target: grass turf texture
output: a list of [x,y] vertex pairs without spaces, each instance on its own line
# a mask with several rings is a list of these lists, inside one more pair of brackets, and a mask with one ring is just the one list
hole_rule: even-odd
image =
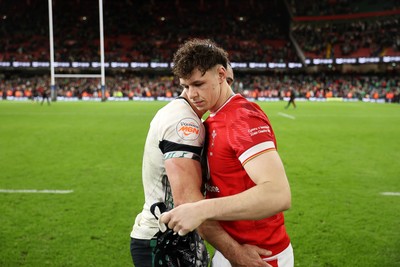
[[[129,251],[129,235],[135,215],[140,211],[143,203],[143,195],[141,183],[141,164],[143,147],[149,123],[155,112],[167,102],[116,102],[96,103],[90,102],[54,103],[50,106],[27,102],[12,102],[2,101],[0,105],[0,189],[75,190],[70,194],[0,193],[0,266],[132,266]],[[259,103],[269,116],[277,137],[279,152],[285,165],[292,189],[292,208],[285,213],[287,229],[291,237],[295,253],[295,266],[400,266],[400,196],[382,196],[380,192],[399,192],[400,126],[400,109],[398,105],[363,103],[324,103],[298,102],[298,109],[284,109],[285,102]]]

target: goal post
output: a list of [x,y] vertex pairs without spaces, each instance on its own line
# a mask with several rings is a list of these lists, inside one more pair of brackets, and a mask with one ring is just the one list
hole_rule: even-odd
[[50,53],[50,81],[51,97],[52,101],[56,101],[57,97],[57,90],[55,80],[57,78],[101,78],[101,83],[102,101],[106,101],[105,86],[105,67],[104,46],[103,7],[103,0],[99,0],[99,20],[100,42],[100,74],[83,74],[85,73],[77,74],[55,74],[54,49],[53,22],[53,9],[52,0],[48,0],[49,18],[49,31]]

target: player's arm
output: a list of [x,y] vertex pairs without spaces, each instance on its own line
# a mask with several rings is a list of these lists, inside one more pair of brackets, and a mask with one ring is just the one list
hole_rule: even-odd
[[202,181],[201,172],[201,165],[199,161],[194,159],[188,158],[169,158],[164,161],[166,171],[171,188],[175,207],[180,205],[184,203],[193,202],[203,199],[203,196],[201,192],[201,185]]
[[289,209],[291,205],[291,195],[289,183],[281,160],[277,151],[273,150],[262,154],[248,161],[244,166],[245,170],[256,185],[253,187],[237,195],[223,198],[213,199],[214,203],[206,204],[210,207],[208,219],[223,220],[241,220],[245,219],[256,220],[266,218],[274,215],[282,211]]
[[281,160],[276,150],[274,150],[262,154],[248,161],[244,166],[245,170],[256,185],[253,187],[241,193],[232,196],[203,200],[187,206],[183,206],[178,209],[174,209],[167,213],[163,214],[162,221],[168,224],[170,228],[177,232],[181,230],[180,234],[184,234],[196,228],[203,222],[208,219],[215,220],[256,220],[272,216],[282,211],[289,209],[291,204],[291,195],[288,180]]
[[[265,256],[271,255],[270,251],[249,245],[241,245],[237,242],[228,234],[224,230],[217,221],[209,221],[199,228],[199,234],[212,245],[217,249],[235,266],[260,267],[266,267],[271,266],[261,259],[260,255]],[[171,158],[164,161],[173,196],[175,206],[178,206],[184,203],[194,202],[203,199],[203,196],[201,192],[201,184],[202,180],[201,175],[201,169],[200,162],[196,160],[185,158]]]
[[208,220],[201,224],[197,229],[201,236],[211,244],[215,248],[224,255],[225,258],[230,262],[232,266],[239,267],[237,266],[256,267],[272,267],[262,259],[261,256],[269,256],[272,254],[271,251],[266,250],[253,245],[244,244],[240,244],[229,235],[222,227],[217,221]]

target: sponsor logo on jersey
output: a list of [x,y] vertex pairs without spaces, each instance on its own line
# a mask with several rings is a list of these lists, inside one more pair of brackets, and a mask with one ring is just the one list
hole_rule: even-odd
[[265,133],[271,134],[271,131],[269,126],[267,125],[261,125],[263,126],[256,127],[248,130],[248,131],[250,135],[250,136],[254,136],[258,134]]
[[195,120],[191,118],[187,118],[183,119],[177,124],[176,129],[177,132],[180,137],[184,140],[195,140],[199,137],[200,133],[200,127],[199,123]]
[[208,192],[215,193],[219,193],[220,191],[220,190],[217,186],[213,186],[207,183],[206,182],[205,187]]

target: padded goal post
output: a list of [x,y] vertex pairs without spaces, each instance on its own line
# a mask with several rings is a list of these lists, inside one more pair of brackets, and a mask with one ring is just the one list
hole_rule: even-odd
[[100,67],[101,71],[100,74],[83,74],[85,73],[77,74],[55,74],[54,53],[54,48],[53,25],[53,7],[52,0],[48,0],[49,18],[49,29],[50,51],[50,68],[51,76],[50,74],[51,79],[50,83],[51,87],[51,97],[52,101],[56,101],[57,97],[57,91],[55,81],[56,78],[101,78],[101,84],[102,100],[104,101],[106,100],[105,87],[105,66],[104,59],[105,61],[104,52],[104,38],[103,15],[103,0],[99,0],[99,20],[100,42],[100,60],[101,58]]

